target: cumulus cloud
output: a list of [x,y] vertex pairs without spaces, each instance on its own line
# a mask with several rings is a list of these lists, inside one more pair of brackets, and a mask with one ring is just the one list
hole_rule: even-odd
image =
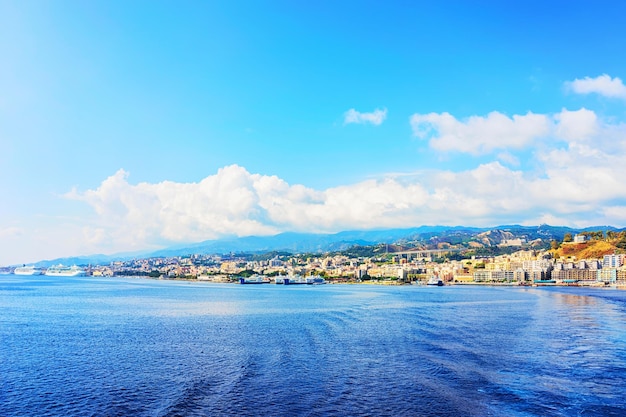
[[587,94],[594,93],[611,98],[615,98],[626,99],[626,87],[619,77],[612,78],[606,73],[595,78],[587,77],[569,82],[565,82],[566,87],[572,91],[579,94]]
[[424,224],[463,224],[485,226],[533,220],[550,219],[552,224],[612,224],[623,219],[626,212],[618,201],[626,201],[626,190],[621,179],[626,177],[626,164],[621,163],[625,154],[592,153],[589,147],[581,144],[570,144],[537,157],[546,169],[537,175],[506,167],[496,161],[482,164],[472,169],[459,172],[440,170],[419,172],[415,175],[372,179],[354,184],[318,190],[299,185],[291,185],[278,177],[250,173],[238,165],[228,166],[196,183],[180,183],[170,182],[129,184],[127,173],[121,170],[103,181],[99,188],[67,195],[91,205],[99,219],[88,232],[93,241],[115,241],[120,247],[129,248],[158,243],[199,241],[226,236],[268,235],[286,231],[319,232],[337,232],[342,230],[393,227],[407,227]]
[[431,147],[441,151],[456,151],[475,155],[486,154],[498,149],[519,149],[527,146],[550,132],[550,119],[546,115],[534,114],[530,112],[525,115],[515,115],[510,117],[498,112],[491,112],[486,117],[478,116],[472,116],[465,120],[459,120],[447,112],[442,113],[416,114],[411,116],[410,121],[414,135],[421,139],[428,139]]
[[414,135],[420,139],[428,140],[430,147],[438,151],[466,153],[473,155],[486,155],[498,151],[502,161],[513,162],[515,158],[508,151],[530,148],[544,139],[574,143],[582,142],[591,140],[605,142],[607,138],[614,137],[617,143],[624,143],[622,134],[623,126],[603,124],[593,111],[583,108],[573,111],[565,109],[555,114],[532,114],[507,116],[497,112],[490,113],[486,116],[472,116],[461,121],[448,113],[413,114],[410,119]]
[[377,126],[381,124],[386,119],[387,113],[387,109],[376,109],[375,111],[368,113],[363,113],[359,112],[352,108],[344,114],[344,124],[350,124],[355,123],[360,124],[369,123]]
[[320,232],[338,231],[347,228],[366,228],[395,226],[404,221],[414,221],[414,209],[423,205],[427,197],[427,191],[419,184],[403,185],[392,179],[378,181],[372,180],[349,186],[343,186],[319,191],[297,184],[292,186],[276,176],[252,174],[240,166],[230,165],[196,183],[184,183],[164,182],[155,184],[143,183],[133,185],[128,182],[128,174],[122,169],[103,181],[97,189],[80,192],[75,190],[65,196],[89,204],[101,219],[100,224],[88,233],[96,240],[114,239],[124,243],[126,247],[139,246],[147,242],[160,241],[197,241],[233,235],[267,235],[289,230]]
[[74,190],[66,197],[83,201],[92,206],[101,220],[97,235],[99,239],[109,238],[124,242],[126,247],[139,246],[146,242],[179,241],[203,240],[228,235],[261,235],[274,233],[277,229],[268,222],[267,213],[259,203],[260,196],[255,187],[255,183],[259,182],[259,176],[252,176],[243,168],[234,165],[220,169],[216,175],[210,176],[197,183],[179,183],[168,181],[154,184],[144,183],[133,185],[128,182],[128,173],[122,169],[103,181],[98,188],[80,193]]
[[[128,171],[119,170],[94,189],[70,192],[66,196],[91,206],[96,217],[83,231],[92,245],[114,242],[116,247],[128,249],[175,242],[192,242],[229,236],[270,235],[286,231],[321,232],[435,224],[489,226],[508,223],[536,224],[541,222],[577,226],[604,224],[621,225],[626,217],[626,188],[623,183],[626,173],[626,125],[605,120],[585,108],[573,111],[564,109],[552,115],[529,114],[509,117],[496,112],[459,121],[449,114],[414,115],[411,121],[417,136],[430,140],[432,148],[484,154],[493,151],[493,161],[481,157],[482,163],[462,171],[447,169],[417,171],[410,174],[389,174],[384,177],[318,190],[299,184],[290,184],[276,176],[251,173],[239,165],[225,166],[213,174],[193,183],[164,182],[131,184]],[[521,148],[533,158],[533,171],[523,171],[513,150]]]
[[593,137],[597,134],[600,127],[595,112],[583,108],[576,111],[571,111],[564,109],[553,117],[555,121],[555,133],[556,137],[569,141],[577,141],[586,140]]

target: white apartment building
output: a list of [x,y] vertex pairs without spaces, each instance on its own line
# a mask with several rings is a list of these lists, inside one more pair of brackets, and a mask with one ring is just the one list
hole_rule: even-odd
[[624,259],[625,255],[621,254],[620,255],[614,254],[612,255],[604,255],[602,263],[603,268],[618,268],[624,264]]

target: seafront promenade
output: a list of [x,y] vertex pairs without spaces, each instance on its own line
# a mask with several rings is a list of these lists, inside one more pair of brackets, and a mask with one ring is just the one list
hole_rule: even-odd
[[396,285],[485,285],[552,286],[626,288],[626,232],[617,233],[610,232],[584,232],[575,236],[565,236],[562,242],[542,242],[544,249],[540,249],[536,242],[528,244],[524,239],[494,241],[487,253],[505,253],[492,256],[478,256],[479,251],[450,246],[446,248],[428,249],[426,245],[416,245],[410,251],[408,246],[402,246],[402,250],[389,250],[390,245],[360,246],[334,253],[308,253],[270,252],[263,254],[190,254],[185,256],[151,257],[115,261],[107,264],[93,264],[76,266],[48,265],[39,264],[0,268],[0,273],[28,274],[28,271],[52,275],[51,271],[66,270],[78,271],[88,277],[142,277],[226,283],[283,283],[287,277],[290,283],[306,282],[316,277],[327,283]]
[[[222,282],[237,281],[239,276],[262,275],[273,281],[275,276],[285,275],[300,276],[320,275],[329,283],[374,283],[383,285],[404,284],[426,284],[430,281],[441,281],[447,285],[487,284],[494,285],[562,285],[567,286],[626,287],[626,257],[622,254],[613,254],[591,259],[577,259],[573,257],[554,257],[551,251],[521,250],[510,254],[490,257],[472,257],[467,259],[451,260],[425,253],[420,257],[409,258],[393,253],[375,257],[351,257],[344,255],[282,255],[263,260],[255,260],[242,256],[227,257],[200,255],[181,257],[136,260],[124,263],[117,263],[104,267],[93,267],[93,276],[136,275],[145,275],[164,278],[184,278]],[[436,255],[446,255],[441,251]]]
[[[104,277],[131,276],[165,279],[178,279],[225,283],[230,282],[239,282],[240,278],[261,275],[271,283],[281,276],[321,277],[328,283],[372,284],[385,285],[425,285],[433,281],[440,281],[446,285],[506,285],[535,286],[569,286],[626,288],[626,277],[625,254],[611,254],[596,258],[583,259],[569,258],[554,258],[550,251],[521,250],[510,254],[491,257],[474,257],[459,260],[435,259],[428,256],[410,259],[392,253],[376,257],[350,257],[343,255],[283,255],[261,260],[256,260],[244,255],[238,256],[198,255],[137,259],[115,262],[105,265],[82,265],[86,277]],[[12,273],[11,268],[4,268],[1,273]]]

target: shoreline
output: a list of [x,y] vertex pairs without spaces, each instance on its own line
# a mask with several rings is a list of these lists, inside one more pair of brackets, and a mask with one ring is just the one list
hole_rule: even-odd
[[[529,282],[525,283],[515,282],[444,282],[444,287],[464,286],[516,287],[532,288],[545,287],[610,289],[617,290],[626,290],[626,283],[622,283],[615,285],[600,283],[585,283],[581,284],[573,283],[559,283],[545,282],[537,283]],[[205,279],[201,279],[190,277],[174,277],[170,278],[158,277],[154,277],[146,275],[127,275],[99,276],[87,275],[89,276],[69,277],[53,277],[56,278],[67,278],[106,279],[127,278],[159,281],[192,282],[214,284],[230,284],[241,285],[237,279],[223,279],[219,280]],[[369,280],[365,281],[347,280],[335,281],[337,280],[328,280],[322,285],[363,285],[386,286],[405,286],[428,287],[437,287],[434,285],[429,285],[424,282],[403,282],[395,280]],[[51,277],[44,274],[30,276],[10,274],[0,274],[0,276],[29,277]],[[271,281],[259,285],[282,285]]]

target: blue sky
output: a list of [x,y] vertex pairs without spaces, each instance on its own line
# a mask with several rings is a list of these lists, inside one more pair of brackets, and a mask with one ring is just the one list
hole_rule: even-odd
[[0,207],[0,266],[62,256],[139,250],[229,236],[272,234],[290,230],[318,232],[441,224],[495,226],[504,223],[626,226],[625,158],[626,154],[626,54],[625,3],[617,1],[433,2],[301,2],[279,1],[174,2],[67,1],[45,2],[0,1],[0,189],[4,202]]

